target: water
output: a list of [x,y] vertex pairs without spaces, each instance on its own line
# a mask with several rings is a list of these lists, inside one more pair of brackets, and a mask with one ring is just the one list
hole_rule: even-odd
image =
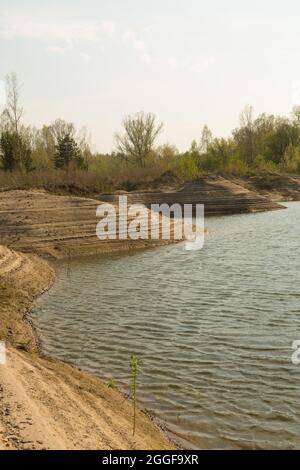
[[294,448],[300,449],[300,367],[291,364],[292,342],[300,338],[300,250],[299,245],[300,203],[287,203],[288,210],[264,213],[210,218],[206,222],[208,231],[205,248],[198,252],[186,252],[183,244],[124,255],[78,259],[56,264],[59,278],[53,288],[36,303],[32,316],[42,340],[42,348],[50,355],[70,361],[102,378],[113,378],[124,391],[129,390],[129,357],[134,351],[143,361],[143,368],[140,378],[139,401],[142,406],[154,412],[186,448]]

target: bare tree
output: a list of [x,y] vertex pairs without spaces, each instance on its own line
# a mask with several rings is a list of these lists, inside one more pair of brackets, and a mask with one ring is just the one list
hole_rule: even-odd
[[292,117],[294,120],[299,126],[300,123],[300,107],[299,105],[295,105],[292,110]]
[[74,124],[72,123],[67,122],[62,119],[56,119],[51,125],[50,127],[56,142],[60,139],[61,139],[67,135],[71,136],[73,139],[75,136],[76,130]]
[[126,134],[122,135],[116,134],[115,141],[118,153],[122,155],[126,160],[139,165],[140,166],[145,167],[147,158],[152,150],[157,137],[163,128],[163,123],[156,125],[156,119],[154,114],[140,112],[133,116],[127,116],[122,123]]
[[250,105],[246,105],[240,115],[240,123],[241,127],[244,127],[249,129],[253,127],[253,107]]
[[200,146],[200,150],[202,153],[206,153],[208,150],[209,145],[212,143],[213,137],[211,130],[209,129],[207,125],[206,124],[203,128],[201,137]]
[[6,76],[6,85],[7,103],[6,108],[3,113],[9,125],[17,135],[19,132],[19,126],[23,113],[23,108],[19,105],[20,92],[19,94],[20,88],[18,84],[16,73],[12,72],[12,73]]
[[244,144],[246,155],[245,155],[247,163],[252,164],[254,161],[254,134],[253,111],[253,107],[247,104],[244,109],[240,115],[240,123],[241,127],[240,131],[240,137],[242,137]]

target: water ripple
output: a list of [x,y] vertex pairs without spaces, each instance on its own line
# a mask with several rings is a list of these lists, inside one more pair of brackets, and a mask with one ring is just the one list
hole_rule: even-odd
[[300,337],[299,274],[300,262],[299,249],[300,203],[288,203],[288,210],[259,214],[212,218],[207,220],[208,233],[204,250],[200,252],[186,252],[182,244],[128,255],[72,260],[68,264],[58,263],[59,280],[48,294],[36,303],[32,317],[40,335],[45,352],[61,359],[69,360],[86,370],[105,378],[114,378],[124,390],[129,391],[129,357],[135,351],[143,360],[143,370],[140,378],[139,399],[143,406],[156,412],[185,447],[191,448],[300,449],[299,403],[300,369],[291,363],[292,342]]

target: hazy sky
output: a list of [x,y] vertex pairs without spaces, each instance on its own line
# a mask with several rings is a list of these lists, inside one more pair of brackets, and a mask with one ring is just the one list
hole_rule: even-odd
[[248,103],[253,105],[256,113],[264,112],[288,114],[294,103],[300,96],[300,4],[299,0],[253,0],[249,2],[238,0],[71,0],[28,0],[0,0],[0,80],[10,71],[16,71],[22,85],[22,101],[24,105],[26,123],[38,126],[60,117],[73,122],[79,127],[86,126],[91,133],[94,147],[100,151],[110,151],[113,147],[113,134],[119,130],[123,116],[142,110],[154,112],[166,125],[160,141],[174,143],[181,149],[188,147],[194,138],[199,139],[202,126],[206,123],[216,135],[226,135],[237,125],[240,111]]

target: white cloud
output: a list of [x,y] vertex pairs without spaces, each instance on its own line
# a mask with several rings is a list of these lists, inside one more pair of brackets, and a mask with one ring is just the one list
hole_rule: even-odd
[[124,42],[127,42],[135,40],[136,36],[135,32],[132,30],[129,29],[127,30],[123,33],[122,38]]
[[92,58],[89,54],[82,52],[80,54],[80,58],[85,62],[91,62]]
[[141,40],[136,40],[134,43],[134,45],[137,51],[145,51],[145,43]]
[[167,59],[167,63],[168,67],[174,70],[176,70],[179,66],[178,60],[176,58],[172,57],[171,57]]
[[138,30],[130,28],[121,31],[116,22],[109,19],[89,20],[71,19],[67,17],[63,18],[61,14],[59,18],[54,17],[52,12],[40,10],[29,15],[27,12],[12,12],[4,14],[0,17],[0,38],[11,40],[17,38],[40,40],[49,43],[46,47],[47,51],[54,54],[63,54],[74,49],[78,48],[78,54],[81,59],[86,62],[91,61],[91,57],[88,52],[79,52],[83,48],[85,49],[89,44],[97,44],[97,47],[103,47],[106,41],[110,41],[114,40],[115,44],[126,44],[135,51],[140,62],[147,66],[156,65],[160,64],[172,70],[176,70],[185,68],[194,70],[209,67],[211,63],[199,63],[198,59],[190,60],[177,57],[168,57],[166,58],[154,56],[149,49],[148,43],[151,39],[151,34],[153,27],[149,25]]
[[59,54],[64,54],[67,50],[71,49],[69,47],[65,46],[66,47],[61,46],[57,46],[51,45],[52,46],[48,46],[47,49],[50,53],[51,52]]
[[122,36],[123,41],[128,44],[129,44],[137,51],[138,55],[139,58],[141,62],[147,65],[150,65],[157,61],[149,52],[144,41],[134,30],[128,28]]
[[107,37],[111,39],[115,36],[117,27],[116,22],[110,20],[106,20],[101,22],[101,27],[102,31]]
[[147,65],[152,65],[154,61],[154,59],[147,53],[145,52],[140,55],[140,60]]
[[117,26],[116,22],[108,20],[97,21],[93,20],[81,20],[65,18],[56,18],[55,16],[37,13],[29,15],[25,12],[12,12],[9,14],[2,14],[0,18],[0,36],[4,39],[11,40],[16,38],[35,39],[63,43],[58,45],[50,46],[50,49],[54,52],[63,52],[62,49],[70,48],[75,43],[80,41],[93,42],[102,42],[106,38],[110,39],[114,37],[117,30]]
[[148,26],[144,27],[142,31],[147,34],[151,33],[151,32],[153,29],[153,25],[146,25]]
[[[116,22],[108,20],[90,21],[56,18],[51,15],[37,13],[30,16],[26,13],[15,12],[0,16],[0,38],[8,40],[18,39],[17,38],[38,40],[48,42],[47,51],[54,54],[63,54],[73,49],[80,48],[83,43],[92,44],[96,43],[98,47],[103,46],[103,42],[106,38],[110,40],[114,38],[117,32],[117,26]],[[78,52],[79,56],[83,61],[88,62],[91,60],[91,56],[85,52]]]
[[88,21],[68,20],[58,21],[54,18],[45,19],[45,18],[22,15],[18,15],[14,16],[2,16],[0,20],[0,36],[5,39],[24,38],[33,39],[62,41],[68,44],[81,40],[90,41],[99,41],[101,38],[101,26],[95,22]]

